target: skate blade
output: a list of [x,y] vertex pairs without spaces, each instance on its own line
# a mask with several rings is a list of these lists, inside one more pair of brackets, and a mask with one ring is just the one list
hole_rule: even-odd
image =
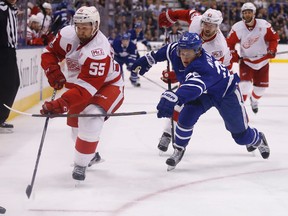
[[167,170],[168,172],[174,170],[176,166],[172,166],[168,165]]
[[0,134],[8,134],[13,133],[13,129],[11,128],[0,128]]
[[166,152],[159,150],[159,151],[159,156],[164,156],[162,155]]
[[252,157],[256,157],[256,155],[255,151],[251,151],[253,152],[250,152]]
[[79,188],[81,186],[81,182],[84,182],[79,180],[74,180],[74,186],[75,188]]

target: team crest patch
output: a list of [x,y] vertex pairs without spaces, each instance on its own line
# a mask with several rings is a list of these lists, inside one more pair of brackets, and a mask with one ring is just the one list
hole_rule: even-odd
[[213,53],[212,51],[212,56],[217,59],[220,59],[223,55],[222,51],[214,51]]
[[79,64],[78,60],[67,58],[66,57],[66,62],[68,70],[68,71],[75,72],[80,71],[81,67]]
[[92,55],[93,56],[97,56],[104,55],[104,50],[101,48],[99,48],[91,51]]

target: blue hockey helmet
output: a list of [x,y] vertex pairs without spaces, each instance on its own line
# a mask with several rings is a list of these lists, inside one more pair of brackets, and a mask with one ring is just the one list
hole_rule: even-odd
[[200,52],[202,48],[202,41],[200,37],[197,33],[191,33],[187,31],[183,33],[178,42],[178,49],[193,49],[196,54]]
[[121,40],[130,40],[130,34],[129,33],[125,33],[121,36]]

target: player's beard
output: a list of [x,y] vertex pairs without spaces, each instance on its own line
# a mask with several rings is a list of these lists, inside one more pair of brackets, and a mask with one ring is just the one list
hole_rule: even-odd
[[82,35],[78,35],[78,37],[80,41],[82,44],[88,41],[89,39],[90,41],[91,35],[90,36]]
[[216,31],[207,30],[203,30],[203,34],[205,38],[205,39],[209,39],[215,35],[217,31],[215,30]]
[[248,18],[243,18],[246,25],[247,24],[251,24],[253,20],[253,17],[246,17]]

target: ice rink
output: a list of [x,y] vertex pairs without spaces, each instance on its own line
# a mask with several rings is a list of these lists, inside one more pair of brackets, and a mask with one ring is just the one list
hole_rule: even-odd
[[[248,153],[245,147],[236,144],[225,127],[217,111],[212,109],[202,116],[194,129],[194,133],[183,159],[173,171],[167,173],[165,161],[172,152],[172,147],[164,155],[159,156],[157,147],[164,123],[164,119],[157,119],[156,114],[151,114],[140,116],[112,117],[105,123],[98,150],[105,161],[88,169],[85,181],[76,187],[71,177],[74,145],[70,136],[70,130],[64,118],[50,119],[32,195],[29,200],[24,192],[30,183],[42,134],[45,118],[35,118],[28,116],[18,116],[11,121],[15,127],[14,134],[0,134],[0,205],[8,209],[5,215],[14,216],[132,216],[240,216],[288,216],[288,148],[287,144],[288,124],[288,77],[287,64],[272,63],[270,73],[270,87],[260,102],[258,115],[253,114],[249,102],[246,107],[250,120],[250,125],[264,132],[271,149],[271,154],[268,160],[263,160],[258,151],[254,154]],[[145,111],[154,111],[163,89],[145,78],[141,78],[142,88],[133,88],[126,78],[126,96],[123,106],[116,112]],[[145,75],[164,87],[167,85],[158,78],[167,65],[163,63],[155,66]],[[41,103],[26,112],[39,113]]]

